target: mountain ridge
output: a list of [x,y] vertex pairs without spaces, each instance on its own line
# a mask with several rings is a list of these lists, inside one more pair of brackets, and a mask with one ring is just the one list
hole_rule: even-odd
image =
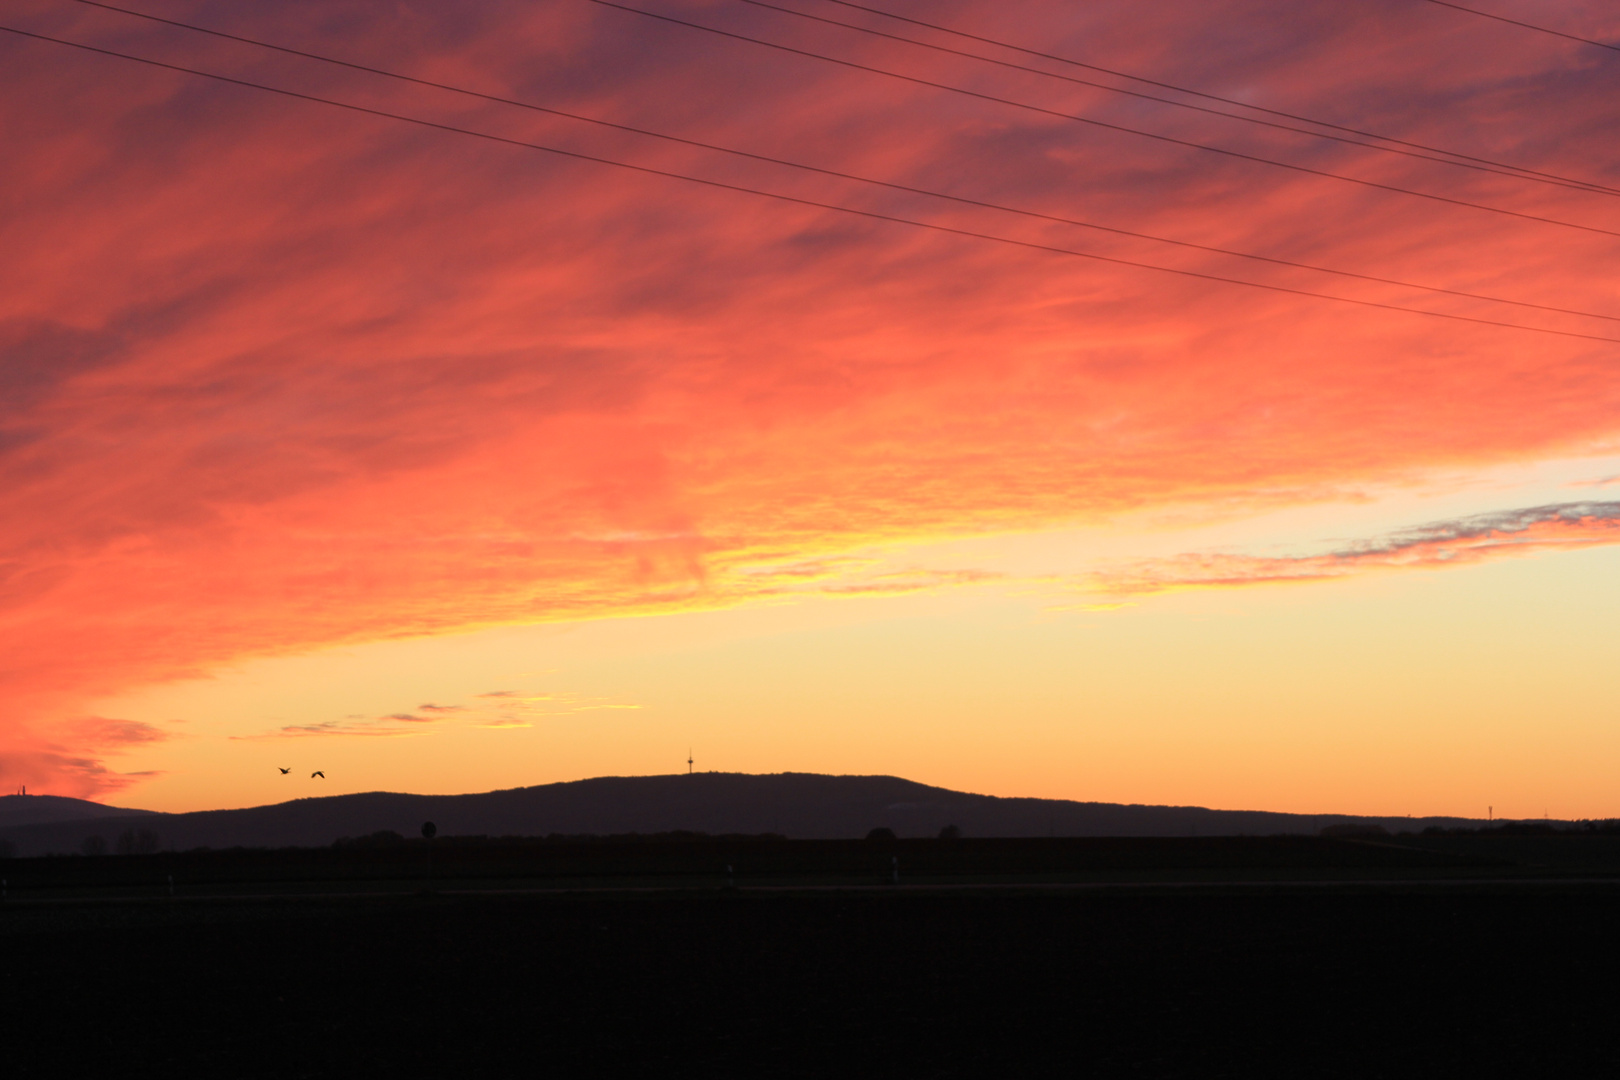
[[35,821],[0,826],[0,837],[20,856],[77,852],[87,837],[100,836],[110,843],[126,829],[155,831],[163,849],[326,846],[337,839],[386,831],[415,836],[424,821],[434,820],[440,835],[613,835],[692,831],[718,835],[776,833],[797,838],[860,837],[876,826],[890,828],[901,836],[932,836],[948,824],[971,836],[1148,836],[1313,834],[1330,825],[1376,825],[1392,831],[1478,825],[1477,819],[1446,817],[1408,818],[1331,814],[1309,815],[1271,812],[997,796],[960,792],[890,776],[843,776],[807,773],[746,774],[710,772],[632,777],[602,777],[460,795],[421,795],[386,791],[307,797],[262,806],[172,814],[107,808],[113,813],[51,822]]

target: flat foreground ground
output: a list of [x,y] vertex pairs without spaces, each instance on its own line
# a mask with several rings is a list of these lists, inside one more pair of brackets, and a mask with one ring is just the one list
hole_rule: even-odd
[[149,1075],[230,1077],[499,1076],[1013,1077],[1018,1076],[1619,1076],[1620,888],[1571,881],[1559,884],[1367,886],[1185,890],[929,889],[706,889],[211,899],[10,902],[0,913],[6,1077]]

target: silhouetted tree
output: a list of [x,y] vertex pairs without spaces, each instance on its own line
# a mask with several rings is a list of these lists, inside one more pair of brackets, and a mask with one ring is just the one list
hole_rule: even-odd
[[957,825],[951,824],[947,824],[940,829],[938,838],[942,840],[953,840],[960,839],[962,835],[962,830]]
[[159,838],[155,832],[143,828],[127,830],[118,837],[115,847],[116,852],[121,855],[156,853],[159,847]]
[[893,830],[887,827],[877,827],[870,830],[865,838],[868,840],[892,840],[896,839],[896,835]]
[[100,856],[106,854],[108,845],[104,837],[97,835],[92,835],[84,838],[80,846],[81,853],[86,856]]

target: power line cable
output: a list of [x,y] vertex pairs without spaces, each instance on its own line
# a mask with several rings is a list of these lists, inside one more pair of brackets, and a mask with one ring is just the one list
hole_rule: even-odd
[[[1260,126],[1439,164],[1597,194],[1620,196],[1620,190],[1585,181],[1527,173],[1513,166],[1496,163],[1482,164],[1374,143],[1221,110],[1048,71],[1027,65],[1006,61],[816,15],[758,0],[738,0],[745,4],[922,48],[1087,87]],[[79,0],[94,4],[96,0]]]
[[1444,0],[1425,0],[1433,4],[1542,33],[1614,51],[1620,52],[1620,45],[1600,41],[1548,28],[1480,10]]
[[[891,12],[846,0],[824,0],[829,3],[1032,56],[1237,107],[1347,133],[1513,172],[1517,174],[1608,193],[1620,194],[1620,190],[1600,184],[1458,152],[1250,103],[1029,48]],[[1240,119],[1252,119],[1216,110],[1217,114]]]
[[191,31],[388,78],[688,146],[846,180],[1025,217],[1238,258],[1404,288],[1555,313],[1619,322],[1620,317],[1410,282],[1180,240],[1064,217],[867,177],[645,129],[425,79],[161,17],[92,0],[78,0],[83,3]]
[[1158,141],[1325,178],[1334,179],[1366,187],[1545,224],[1620,238],[1620,232],[1487,205],[1312,168],[1155,133],[932,81],[700,24],[606,0],[587,0],[592,3],[724,37],[948,92],[1044,115],[1147,138]]
[[983,233],[708,179],[497,135],[205,71],[2,25],[0,31],[186,74],[436,130],[473,137],[505,145],[541,151],[568,158],[686,182],[720,190],[753,195],[797,205],[1037,251],[1284,294],[1453,321],[1589,341],[1620,344],[1620,338],[1567,331],[1352,298],[1171,267]]

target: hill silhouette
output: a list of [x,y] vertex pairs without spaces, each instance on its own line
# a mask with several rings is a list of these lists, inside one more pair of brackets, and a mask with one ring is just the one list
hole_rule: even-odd
[[0,795],[0,829],[13,826],[45,824],[105,818],[112,816],[128,817],[151,816],[156,812],[114,807],[86,800],[52,795]]
[[434,820],[440,834],[501,836],[650,834],[685,830],[715,835],[774,833],[796,838],[858,838],[881,826],[903,837],[934,836],[949,824],[971,837],[1060,836],[1189,836],[1313,834],[1331,825],[1360,824],[1397,830],[1478,825],[1462,818],[1377,818],[1342,815],[1312,815],[999,797],[958,792],[889,776],[702,773],[635,777],[607,777],[474,794],[428,795],[381,792],[309,798],[260,807],[167,814],[99,808],[104,816],[0,826],[0,840],[8,841],[19,856],[75,852],[89,834],[113,837],[133,827],[153,830],[165,849],[314,846],[385,831],[415,836],[423,821]]

